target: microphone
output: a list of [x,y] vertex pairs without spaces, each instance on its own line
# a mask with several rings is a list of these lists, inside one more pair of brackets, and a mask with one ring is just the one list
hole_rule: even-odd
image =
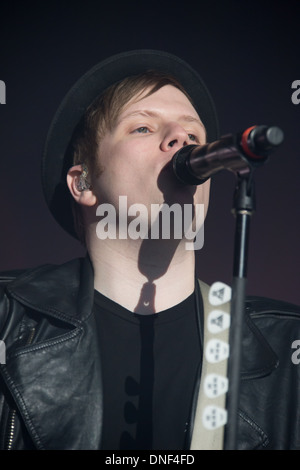
[[279,127],[273,126],[259,125],[250,127],[243,132],[240,132],[234,135],[230,134],[222,137],[218,140],[204,145],[187,145],[174,154],[172,160],[173,170],[177,178],[184,184],[197,185],[204,183],[207,179],[220,171],[225,169],[242,174],[249,171],[252,168],[260,165],[266,161],[268,157],[284,140],[284,133]]

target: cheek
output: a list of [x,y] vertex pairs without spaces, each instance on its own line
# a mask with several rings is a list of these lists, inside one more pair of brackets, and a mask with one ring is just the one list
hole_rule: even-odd
[[150,149],[146,142],[136,141],[130,141],[118,143],[111,147],[107,146],[103,146],[99,151],[98,160],[105,170],[117,173],[119,169],[127,168],[132,170],[139,169],[146,163],[147,157],[150,153]]
[[[111,183],[118,182],[120,185],[120,181],[128,184],[132,185],[132,189],[135,187],[143,191],[143,185],[150,183],[150,179],[154,179],[155,171],[155,157],[149,146],[146,142],[130,142],[130,143],[117,146],[111,154],[105,158],[105,167],[103,176],[109,178]],[[148,178],[150,174],[152,178]]]
[[116,153],[112,153],[108,158],[104,158],[101,163],[103,171],[95,180],[93,186],[98,202],[99,203],[110,203],[116,206],[119,202],[119,196],[128,196],[128,204],[132,204],[138,201],[143,202],[144,197],[147,192],[148,181],[147,174],[149,174],[145,166],[143,159],[139,158],[135,158],[135,153],[131,151],[131,155],[126,157],[123,151]]

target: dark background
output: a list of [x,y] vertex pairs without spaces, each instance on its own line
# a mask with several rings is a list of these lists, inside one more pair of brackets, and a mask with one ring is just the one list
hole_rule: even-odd
[[[291,100],[293,80],[300,80],[299,54],[300,50],[299,18],[300,14],[299,1],[272,2],[210,1],[169,2],[162,1],[112,1],[102,2],[7,2],[1,5],[0,53],[0,79],[5,81],[7,90],[7,103],[0,106],[0,195],[1,201],[0,270],[30,267],[45,263],[60,263],[84,253],[80,245],[58,226],[48,211],[44,201],[40,179],[40,158],[49,124],[62,98],[77,79],[93,65],[112,54],[131,49],[148,48],[165,50],[183,58],[199,71],[213,95],[219,114],[222,134],[236,132],[255,124],[279,125],[285,132],[285,141],[283,145],[255,175],[257,208],[251,223],[248,269],[248,293],[268,296],[300,304],[299,273],[299,204],[300,200],[299,187],[300,164],[299,145],[300,105],[294,105]],[[197,266],[200,277],[207,282],[222,281],[231,284],[235,220],[231,213],[235,176],[229,172],[222,172],[213,178],[210,210],[206,221],[204,248],[197,253]]]

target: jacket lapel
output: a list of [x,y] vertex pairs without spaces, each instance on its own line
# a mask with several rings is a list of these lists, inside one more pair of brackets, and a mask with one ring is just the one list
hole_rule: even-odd
[[[31,273],[9,285],[10,294],[33,312],[42,312],[41,322],[37,324],[37,336],[31,345],[8,351],[7,365],[3,369],[2,374],[15,399],[30,434],[39,449],[100,449],[102,416],[101,367],[97,335],[93,334],[95,330],[94,320],[92,314],[93,294],[92,271],[89,261],[85,260],[79,263],[75,261],[57,269],[49,267]],[[39,328],[43,328],[43,342],[38,342]]]

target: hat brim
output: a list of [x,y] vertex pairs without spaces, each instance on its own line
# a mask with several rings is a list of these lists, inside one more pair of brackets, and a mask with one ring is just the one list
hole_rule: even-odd
[[151,70],[156,70],[173,75],[182,85],[190,96],[197,111],[206,129],[208,142],[216,140],[219,136],[218,120],[213,100],[204,82],[197,72],[188,64],[176,56],[162,51],[150,50],[134,50],[115,55],[97,64],[77,81],[64,98],[53,119],[48,132],[42,158],[42,183],[46,202],[55,219],[68,233],[77,238],[74,226],[71,205],[71,196],[66,183],[66,174],[72,163],[66,160],[66,155],[74,130],[87,108],[105,89],[129,76],[136,75]]

